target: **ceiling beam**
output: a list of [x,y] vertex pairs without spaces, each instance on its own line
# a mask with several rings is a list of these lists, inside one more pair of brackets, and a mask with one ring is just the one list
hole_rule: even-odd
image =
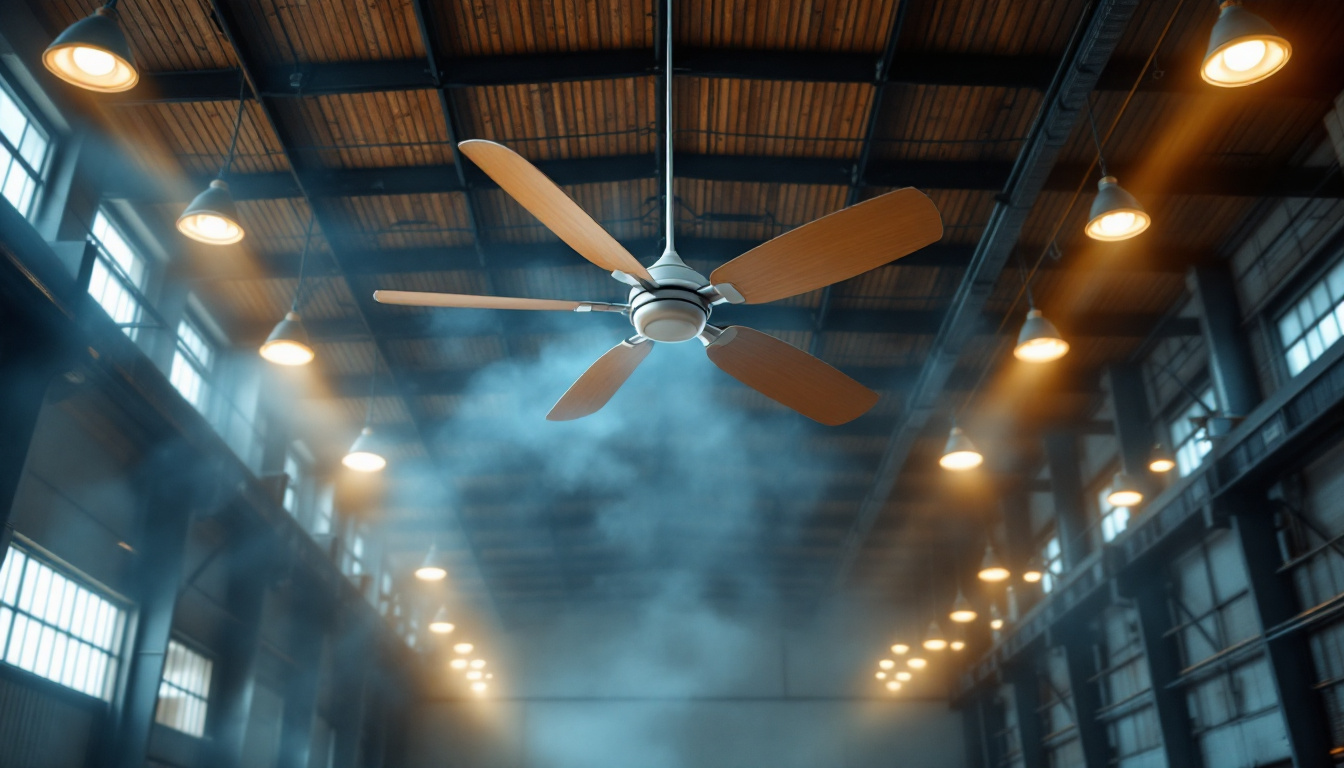
[[972,339],[983,324],[985,309],[1006,263],[1015,250],[1028,217],[1052,173],[1061,152],[1137,8],[1138,0],[1098,0],[1090,16],[1077,28],[1044,99],[1043,106],[1015,163],[1011,179],[998,199],[970,264],[942,321],[927,359],[891,434],[873,482],[847,534],[832,582],[837,587],[846,582],[871,529],[879,518],[920,435],[939,408],[940,398]]
[[[1000,192],[1010,182],[1012,162],[887,160],[869,162],[861,179],[852,160],[837,159],[681,153],[676,157],[678,178],[718,181],[843,186],[858,188],[910,187]],[[288,172],[229,174],[229,186],[236,201],[299,198],[298,185],[315,196],[328,198],[394,195],[442,194],[495,186],[476,166],[443,165],[345,169],[306,168],[298,181]],[[1145,188],[1138,170],[1121,165],[1110,169],[1138,193],[1254,197],[1344,198],[1344,179],[1327,168],[1251,168],[1208,165],[1176,169],[1159,187]],[[536,166],[561,186],[642,180],[657,177],[659,165],[654,153],[538,161]],[[111,174],[103,194],[108,198],[144,202],[186,202],[213,177],[188,178],[184,184],[169,184],[139,172]],[[1046,191],[1074,192],[1081,179],[1096,176],[1086,164],[1059,164],[1043,183]]]
[[[438,83],[426,59],[398,59],[355,62],[304,63],[296,67],[267,67],[255,73],[261,97],[271,99],[340,94],[518,85],[656,76],[662,69],[652,49],[617,49],[598,51],[440,58]],[[881,58],[874,54],[679,47],[673,63],[678,76],[692,77],[876,84]],[[893,54],[885,81],[890,84],[1047,89],[1057,61],[1047,56],[1006,56],[909,51]],[[119,104],[237,100],[241,73],[235,68],[209,70],[143,73],[139,85],[127,94],[109,95],[108,101]],[[1275,89],[1245,95],[1249,97],[1334,99],[1340,84],[1328,78],[1310,78],[1277,85]],[[1099,90],[1128,91],[1142,70],[1142,60],[1113,61],[1096,83]],[[1188,93],[1202,85],[1197,78],[1144,78],[1137,87],[1144,92]],[[1319,72],[1344,72],[1344,61],[1338,67],[1316,67]]]

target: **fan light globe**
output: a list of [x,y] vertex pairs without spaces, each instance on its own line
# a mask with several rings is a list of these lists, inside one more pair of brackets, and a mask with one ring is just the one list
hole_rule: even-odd
[[883,670],[888,670],[892,669],[895,665],[894,661],[890,659],[883,659],[878,663],[879,668]]
[[949,645],[950,650],[957,652],[962,651],[966,647],[966,643],[961,640],[953,640]]
[[[474,644],[467,642],[457,643],[453,648],[454,652],[460,655],[470,654],[474,649]],[[463,659],[463,665],[465,666],[467,662]]]
[[1090,210],[1089,221],[1085,228],[1086,235],[1095,240],[1106,242],[1123,241],[1139,235],[1151,225],[1151,218],[1134,197],[1120,186],[1115,176],[1105,176],[1099,182],[1098,191]]
[[1017,345],[1014,350],[1014,356],[1021,361],[1032,363],[1043,363],[1055,361],[1063,357],[1068,353],[1070,346],[1060,335],[1057,329],[1038,309],[1032,308],[1029,312],[1019,335]]
[[893,676],[898,680],[902,682],[907,682],[911,680],[913,676],[910,672],[906,671],[900,671]]
[[298,312],[290,311],[277,325],[259,350],[261,357],[271,363],[286,366],[301,366],[310,363],[316,355],[310,345],[308,335]]
[[230,245],[241,241],[245,234],[227,184],[222,179],[213,179],[206,190],[202,192],[190,203],[177,220],[177,228],[183,235],[202,243],[212,245]]
[[1260,82],[1272,76],[1285,66],[1291,56],[1292,50],[1290,43],[1262,18],[1244,8],[1239,0],[1229,0],[1221,5],[1219,16],[1211,31],[1209,44],[1201,68],[1201,76],[1205,82],[1221,87],[1240,87]]
[[83,89],[104,93],[122,92],[133,88],[140,79],[129,44],[117,21],[115,9],[103,7],[92,15],[67,27],[47,48],[42,57],[44,66],[55,75],[66,82]]
[[892,692],[899,691],[902,687],[902,683],[894,680],[888,681],[885,685],[886,689]]
[[1134,507],[1143,501],[1144,496],[1135,479],[1124,473],[1118,473],[1115,477],[1107,498],[1108,503],[1116,507]]
[[347,453],[342,459],[342,464],[351,470],[368,473],[380,471],[386,467],[387,463],[386,459],[375,450],[375,439],[373,429],[365,425]]
[[907,662],[908,667],[912,669],[918,670],[926,668],[928,663],[927,660],[921,657],[912,657]]
[[894,654],[901,655],[908,653],[910,649],[909,645],[902,643],[897,643],[892,645],[890,649]]
[[943,454],[939,461],[940,465],[945,469],[953,471],[963,471],[973,469],[980,466],[985,459],[961,428],[954,426],[951,431]]
[[947,641],[943,635],[937,621],[936,620],[931,622],[922,644],[926,650],[937,651],[944,650],[947,646]]

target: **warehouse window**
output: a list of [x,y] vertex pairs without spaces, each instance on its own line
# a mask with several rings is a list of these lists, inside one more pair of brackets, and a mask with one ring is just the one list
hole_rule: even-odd
[[322,486],[318,492],[315,500],[314,509],[310,531],[314,535],[326,535],[332,532],[334,513],[334,497],[335,489],[333,484],[327,483]]
[[286,453],[284,471],[287,477],[283,500],[283,507],[293,516],[298,518],[300,514],[301,491],[304,478],[303,464],[295,449],[291,447]]
[[126,619],[125,610],[91,586],[58,570],[35,554],[12,545],[0,569],[0,651],[5,662],[86,694],[110,701],[116,686],[118,661]]
[[1278,324],[1280,339],[1290,374],[1295,376],[1317,359],[1340,338],[1344,325],[1344,261],[1342,261],[1281,317]]
[[92,233],[97,245],[97,257],[93,263],[88,290],[91,296],[126,333],[133,340],[143,313],[143,294],[147,278],[146,262],[133,249],[120,229],[100,210],[95,217]]
[[184,317],[179,326],[177,347],[174,357],[170,374],[170,381],[187,400],[200,411],[204,413],[207,407],[209,395],[208,378],[214,359],[215,352],[213,347],[199,328],[189,317]]
[[1099,492],[1098,502],[1101,519],[1101,529],[1103,540],[1108,543],[1113,540],[1127,528],[1131,515],[1131,510],[1127,507],[1117,507],[1109,502],[1110,487]]
[[159,690],[155,718],[157,723],[197,737],[204,736],[213,663],[209,659],[189,649],[180,643],[170,640]]
[[1053,535],[1047,542],[1042,551],[1043,573],[1041,584],[1043,592],[1048,593],[1052,591],[1056,585],[1059,578],[1063,574],[1062,547],[1058,535]]
[[6,88],[0,85],[0,194],[25,217],[31,216],[44,177],[50,146],[47,134],[28,114]]
[[1212,450],[1212,443],[1209,438],[1206,423],[1210,408],[1206,406],[1216,402],[1214,391],[1210,387],[1200,397],[1201,402],[1194,402],[1172,422],[1169,427],[1179,475],[1184,478],[1200,466],[1204,458]]

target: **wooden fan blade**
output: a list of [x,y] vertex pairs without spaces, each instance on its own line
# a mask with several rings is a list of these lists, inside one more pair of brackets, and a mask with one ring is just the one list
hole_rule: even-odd
[[527,160],[503,145],[487,140],[468,140],[459,143],[459,148],[509,195],[530,212],[563,241],[589,261],[607,271],[620,271],[652,284],[653,280],[645,267],[549,178]]
[[612,348],[590,366],[551,409],[546,418],[552,421],[567,421],[587,416],[601,409],[624,383],[653,348],[654,344],[647,340],[632,343],[628,338]]
[[880,396],[821,360],[775,337],[746,327],[730,326],[706,347],[706,352],[713,363],[734,378],[770,398],[820,423],[833,426],[849,422],[871,409]]
[[389,290],[379,290],[374,292],[374,299],[380,303],[406,306],[530,310],[577,311],[588,302],[470,295],[445,293]]
[[777,237],[720,266],[711,273],[710,280],[733,303],[766,303],[818,289],[861,274],[913,252],[941,239],[943,230],[940,214],[931,200],[915,188],[905,188],[888,193],[823,217]]

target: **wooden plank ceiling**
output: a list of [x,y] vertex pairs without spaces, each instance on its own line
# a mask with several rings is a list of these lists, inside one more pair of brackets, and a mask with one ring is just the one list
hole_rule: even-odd
[[[824,300],[820,291],[768,307],[731,309],[732,319],[780,336],[882,390],[874,412],[843,428],[820,429],[728,379],[691,348],[662,348],[600,417],[568,426],[543,422],[543,414],[587,363],[629,331],[617,318],[421,311],[368,305],[375,287],[620,301],[625,290],[579,258],[470,167],[460,189],[451,139],[494,138],[536,161],[574,162],[565,189],[647,264],[660,252],[658,13],[652,3],[493,0],[223,0],[229,20],[217,19],[208,1],[124,0],[119,7],[149,84],[182,75],[229,77],[239,67],[289,78],[297,87],[246,106],[234,185],[299,168],[310,192],[331,172],[434,169],[414,190],[373,183],[351,196],[324,197],[304,311],[318,339],[315,372],[287,383],[305,400],[297,427],[323,462],[333,462],[362,418],[372,373],[381,377],[373,420],[400,444],[377,522],[393,555],[410,565],[437,534],[459,563],[477,560],[485,589],[500,606],[641,598],[693,573],[697,589],[722,597],[809,603],[829,590],[845,533],[873,480],[878,457],[992,208],[999,181],[970,183],[978,172],[1006,173],[1043,106],[1041,93],[1088,4],[1083,0],[901,0],[696,0],[676,0],[674,49],[705,63],[675,77],[675,149],[704,161],[675,183],[680,253],[706,272],[741,249],[889,188],[915,172],[943,212],[947,235],[939,249],[837,285]],[[1222,91],[1201,86],[1194,70],[1216,11],[1211,2],[1185,3],[1136,94],[1127,93],[1179,2],[1142,3],[1094,105],[1103,132],[1116,120],[1108,158],[1155,215],[1141,241],[1104,251],[1079,237],[1095,174],[1091,138],[1081,125],[1064,151],[1057,180],[1037,203],[1019,249],[1022,263],[1035,263],[1053,237],[1058,250],[1037,276],[1036,298],[1073,337],[1074,353],[1045,384],[1056,394],[1022,406],[1017,438],[987,440],[997,483],[1035,474],[1037,427],[1091,418],[1100,367],[1127,358],[1184,290],[1182,271],[1191,261],[1215,258],[1264,199],[1256,194],[1189,194],[1189,169],[1242,171],[1253,179],[1300,163],[1339,84],[1312,81],[1309,63],[1330,60],[1344,25],[1344,7],[1332,0],[1267,5],[1264,10],[1295,44],[1293,72],[1253,89]],[[166,180],[170,198],[140,202],[137,209],[181,251],[195,291],[240,350],[253,349],[289,304],[309,204],[295,188],[240,204],[249,234],[239,247],[202,251],[170,233],[179,206],[223,161],[237,101],[213,89],[157,100],[152,84],[103,112],[143,168]],[[898,606],[920,608],[929,556],[973,558],[994,511],[993,484],[959,492],[935,467],[947,421],[935,417],[858,559],[851,585]],[[1011,265],[990,303],[983,337],[966,356],[940,406],[950,414],[992,360],[988,388],[1010,367],[1006,337],[1021,323],[1020,271]],[[77,0],[31,0],[54,33],[89,10]],[[417,82],[379,90],[355,75],[410,60]],[[635,71],[581,76],[591,56],[631,52]],[[329,65],[348,65],[349,82],[309,96],[304,87]],[[897,25],[891,81],[880,100],[874,74]],[[469,71],[477,82],[435,91],[430,55],[448,80]],[[834,176],[789,178],[805,159],[829,163]],[[753,60],[787,68],[745,79]],[[765,159],[738,179],[732,159]],[[604,177],[598,160],[620,156],[621,168]],[[853,177],[867,146],[870,176]]]

